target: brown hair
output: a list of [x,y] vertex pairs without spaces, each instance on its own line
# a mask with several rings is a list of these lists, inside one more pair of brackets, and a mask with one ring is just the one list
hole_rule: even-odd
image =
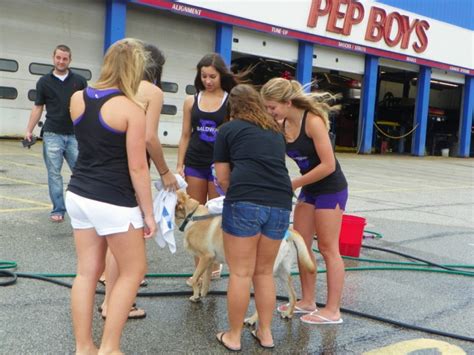
[[229,107],[228,111],[232,119],[239,119],[251,122],[264,129],[269,129],[278,132],[282,132],[281,128],[275,120],[267,112],[263,103],[263,101],[260,95],[253,86],[246,84],[239,84],[230,91],[228,103]]
[[291,102],[293,106],[302,109],[307,110],[322,118],[328,130],[330,129],[328,114],[331,111],[336,111],[340,109],[340,106],[330,106],[329,102],[334,102],[337,97],[329,93],[306,93],[303,86],[298,81],[281,78],[274,78],[265,83],[261,90],[261,94],[264,100],[280,102]]
[[53,52],[53,56],[55,55],[57,50],[60,50],[69,53],[69,58],[71,58],[72,54],[71,55],[71,50],[67,45],[61,44],[56,46]]
[[144,45],[145,51],[148,55],[148,60],[146,64],[144,77],[143,79],[150,82],[154,84],[160,88],[162,88],[161,78],[162,76],[163,67],[166,61],[163,52],[154,45],[150,43],[147,43]]
[[209,53],[204,56],[198,63],[196,67],[197,71],[194,83],[197,92],[203,91],[205,88],[201,80],[201,68],[206,67],[213,66],[220,75],[221,87],[224,91],[229,92],[239,83],[239,75],[233,74],[227,66],[224,60],[219,54],[215,53]]

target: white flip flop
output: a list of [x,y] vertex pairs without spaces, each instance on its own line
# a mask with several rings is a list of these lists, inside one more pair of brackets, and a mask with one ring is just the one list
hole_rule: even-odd
[[[317,312],[317,309],[311,311],[303,309],[295,305],[294,312],[292,313],[297,314],[310,314],[313,312]],[[290,306],[289,302],[285,304],[283,304],[277,307],[277,311],[281,313],[286,311]],[[282,309],[282,307],[287,307],[284,309]]]
[[319,318],[322,321],[316,321],[308,319],[305,319],[305,316],[301,317],[300,320],[305,323],[312,324],[328,325],[335,324],[339,324],[343,323],[343,319],[341,318],[340,318],[337,320],[332,320],[317,314],[314,312],[312,313],[310,313],[309,316],[311,316]]

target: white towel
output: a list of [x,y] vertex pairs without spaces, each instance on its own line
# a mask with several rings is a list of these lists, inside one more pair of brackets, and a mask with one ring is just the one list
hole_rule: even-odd
[[205,206],[207,207],[210,214],[222,214],[223,209],[223,205],[225,197],[226,196],[221,196],[208,200]]
[[[163,189],[161,180],[159,180],[154,182],[155,187],[158,191],[158,194],[155,198],[153,203],[155,220],[157,224],[157,230],[155,240],[160,248],[164,248],[167,244],[171,253],[176,253],[176,244],[174,236],[174,220],[175,208],[177,200],[177,196],[175,191],[170,191]],[[175,174],[179,189],[186,188],[187,184],[180,174]]]

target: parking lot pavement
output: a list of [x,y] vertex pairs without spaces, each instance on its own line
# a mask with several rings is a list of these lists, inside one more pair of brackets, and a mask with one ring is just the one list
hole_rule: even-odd
[[[474,159],[380,155],[374,156],[338,154],[338,158],[349,182],[349,200],[346,213],[366,218],[366,229],[381,234],[382,238],[364,239],[364,245],[390,249],[440,264],[459,265],[474,264]],[[420,266],[383,264],[345,258],[346,267],[379,266],[377,270],[347,271],[343,299],[344,308],[416,326],[468,337],[474,337],[474,278],[457,273],[419,272]],[[0,259],[17,262],[17,273],[71,274],[75,272],[75,253],[69,220],[61,224],[48,222],[49,204],[46,174],[41,154],[41,143],[36,144],[31,150],[23,149],[19,141],[0,140]],[[127,322],[121,347],[128,354],[225,353],[215,339],[215,333],[227,328],[225,296],[210,295],[199,304],[192,304],[183,293],[190,292],[182,277],[160,277],[156,274],[190,273],[193,269],[193,259],[183,250],[181,233],[176,232],[178,250],[175,255],[164,249],[159,249],[153,240],[148,242],[149,273],[154,273],[143,292],[160,293],[155,297],[138,297],[138,305],[147,310],[147,319]],[[343,325],[311,326],[300,322],[297,317],[288,321],[280,319],[275,311],[273,327],[276,346],[275,353],[288,354],[437,353],[474,353],[474,342],[414,330],[343,312]],[[15,285],[0,288],[0,354],[41,354],[74,353],[74,347],[70,311],[70,292],[68,288],[42,281],[20,277]],[[413,262],[402,257],[376,250],[362,248],[361,257],[367,259]],[[262,353],[249,331],[245,329],[242,340],[243,353]],[[317,302],[325,303],[326,282],[324,274],[319,274],[317,286]],[[94,317],[94,338],[99,342],[103,323],[97,312]],[[165,151],[170,167],[175,167],[177,150],[168,147]],[[212,282],[213,291],[226,291],[227,279]],[[295,164],[288,162],[291,176],[297,174]],[[285,297],[285,289],[278,284],[278,294]],[[71,284],[73,278],[54,278]],[[64,168],[65,185],[70,173]],[[324,269],[324,264],[318,254],[319,266]],[[104,296],[98,295],[96,305]],[[252,301],[249,312],[255,308]]]

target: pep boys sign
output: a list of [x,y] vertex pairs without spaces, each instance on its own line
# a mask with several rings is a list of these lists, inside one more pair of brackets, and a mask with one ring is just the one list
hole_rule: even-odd
[[399,46],[402,49],[406,49],[410,46],[415,52],[420,53],[424,52],[428,45],[428,39],[427,32],[431,25],[425,20],[414,18],[410,19],[409,16],[403,15],[396,11],[388,13],[382,8],[373,6],[369,9],[365,9],[362,3],[354,0],[312,0],[309,14],[307,22],[307,26],[311,28],[317,28],[319,18],[327,17],[326,31],[347,36],[351,34],[352,28],[362,22],[365,16],[368,16],[367,26],[365,30],[365,35],[364,40],[372,42],[378,42],[382,40],[390,47],[395,47]]

